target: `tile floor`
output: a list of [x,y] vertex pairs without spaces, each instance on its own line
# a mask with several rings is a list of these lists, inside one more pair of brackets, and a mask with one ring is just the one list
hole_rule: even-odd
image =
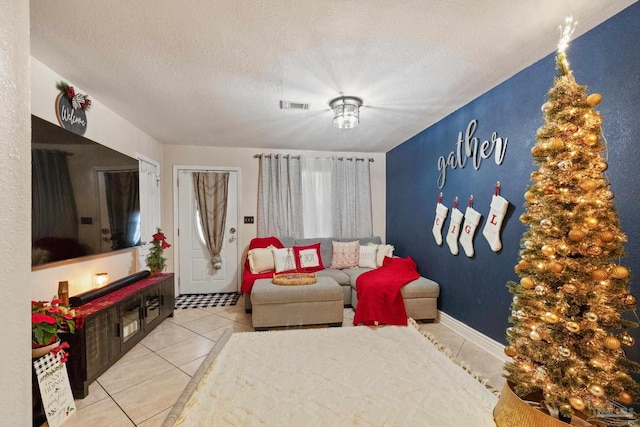
[[[175,310],[173,318],[168,318],[93,383],[89,386],[89,395],[84,399],[76,401],[77,413],[64,422],[65,427],[106,427],[134,426],[149,427],[160,426],[190,379],[226,328],[232,328],[235,332],[252,331],[250,315],[244,313],[242,297],[236,306],[199,309]],[[504,383],[502,376],[502,362],[446,327],[438,323],[420,323],[420,329],[431,332],[438,341],[450,349],[455,357],[467,363],[471,369],[489,379],[489,384],[501,390]],[[351,326],[354,313],[352,309],[345,309],[343,326]]]

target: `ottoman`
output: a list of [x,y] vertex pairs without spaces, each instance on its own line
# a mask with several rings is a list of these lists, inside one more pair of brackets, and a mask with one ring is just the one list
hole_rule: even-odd
[[260,331],[272,327],[323,324],[329,324],[329,326],[341,326],[343,318],[343,291],[340,285],[330,277],[317,277],[317,283],[309,285],[285,286],[272,284],[272,279],[256,279],[251,292],[252,316],[252,324],[255,330]]

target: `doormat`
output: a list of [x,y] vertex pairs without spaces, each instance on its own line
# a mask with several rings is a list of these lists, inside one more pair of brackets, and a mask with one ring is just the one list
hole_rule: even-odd
[[236,305],[241,294],[233,292],[231,293],[196,294],[186,294],[175,297],[175,303],[174,308],[179,309],[202,308],[213,307],[232,306]]

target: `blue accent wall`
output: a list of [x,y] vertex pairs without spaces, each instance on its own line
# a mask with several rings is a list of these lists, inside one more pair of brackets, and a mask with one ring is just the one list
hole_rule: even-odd
[[[536,169],[530,151],[536,141],[536,131],[543,123],[541,107],[556,75],[554,52],[395,148],[387,153],[386,238],[396,248],[395,255],[414,257],[422,274],[438,282],[442,288],[438,306],[442,311],[501,343],[506,343],[505,335],[512,296],[505,285],[509,280],[519,281],[513,269],[518,259],[519,243],[525,228],[518,219],[523,212],[523,194],[530,183],[529,174]],[[588,93],[600,92],[604,99],[596,108],[604,118],[603,131],[609,145],[609,176],[623,231],[629,236],[625,248],[628,255],[620,261],[632,271],[632,291],[640,300],[640,228],[638,219],[640,212],[640,45],[640,4],[636,3],[570,43],[567,54],[577,82],[588,87]],[[447,244],[437,245],[431,232],[438,194],[443,191],[443,202],[450,210],[442,232],[446,237],[454,197],[460,197],[459,209],[464,213],[469,195],[475,195],[474,208],[484,215],[474,238],[475,256],[468,259],[461,247],[458,256],[452,255]],[[446,185],[438,189],[438,157],[447,155],[455,148],[459,132],[464,132],[471,119],[479,120],[475,136],[482,141],[490,139],[493,132],[509,139],[503,164],[498,166],[492,157],[483,160],[479,170],[474,170],[470,159],[463,169],[447,170]],[[502,229],[502,251],[494,253],[482,233],[490,208],[491,197],[497,180],[502,183],[501,195],[511,202]],[[627,350],[631,359],[640,360],[640,334],[635,330],[636,345]]]

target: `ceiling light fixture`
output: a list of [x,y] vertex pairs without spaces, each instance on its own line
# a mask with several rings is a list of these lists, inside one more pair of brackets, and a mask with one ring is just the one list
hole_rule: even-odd
[[333,123],[335,127],[342,129],[355,128],[359,123],[359,109],[362,104],[362,100],[359,98],[351,96],[341,96],[330,101],[329,104],[334,113]]

